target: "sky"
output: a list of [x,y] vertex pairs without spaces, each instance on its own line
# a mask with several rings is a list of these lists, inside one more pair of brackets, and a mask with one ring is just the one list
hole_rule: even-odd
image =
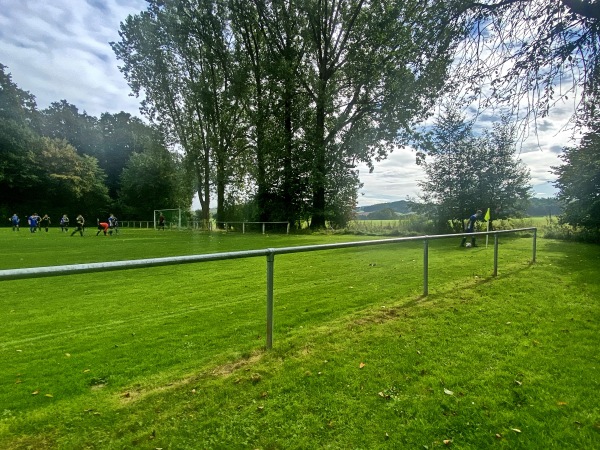
[[[120,63],[116,58],[108,42],[119,41],[119,25],[131,14],[137,14],[146,8],[146,0],[0,0],[0,63],[7,66],[13,82],[20,88],[34,95],[39,109],[44,109],[54,102],[64,100],[78,107],[79,111],[98,117],[104,112],[115,113],[124,111],[140,117],[139,100],[131,95],[131,91],[118,67]],[[538,123],[538,133],[529,137],[520,147],[519,157],[530,170],[534,195],[538,197],[550,197],[556,192],[552,184],[556,177],[551,172],[551,166],[560,165],[558,155],[563,147],[569,144],[570,132],[563,129],[572,110],[566,105],[555,109],[551,115]],[[392,153],[385,161],[376,164],[371,174],[366,166],[359,166],[360,178],[364,185],[359,192],[358,205],[363,206],[417,197],[419,193],[418,181],[424,179],[424,172],[415,162],[415,153],[409,148]],[[490,126],[494,117],[485,116],[478,126]]]

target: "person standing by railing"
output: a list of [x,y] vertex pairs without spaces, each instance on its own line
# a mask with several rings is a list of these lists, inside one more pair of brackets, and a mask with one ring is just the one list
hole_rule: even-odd
[[[475,229],[476,221],[480,218],[482,214],[482,210],[478,210],[472,215],[471,215],[465,229],[465,233],[473,233]],[[466,243],[467,237],[463,236],[460,246],[463,247],[467,246]],[[471,246],[476,247],[476,237],[471,237]]]

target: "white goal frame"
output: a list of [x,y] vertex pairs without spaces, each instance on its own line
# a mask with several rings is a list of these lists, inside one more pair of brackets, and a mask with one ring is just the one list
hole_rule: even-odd
[[178,213],[178,229],[181,229],[182,217],[182,213],[181,208],[170,208],[172,209],[167,208],[165,209],[160,209],[154,210],[153,214],[153,218],[154,228],[156,231],[158,224],[158,217],[157,212],[160,214],[167,211],[177,211]]

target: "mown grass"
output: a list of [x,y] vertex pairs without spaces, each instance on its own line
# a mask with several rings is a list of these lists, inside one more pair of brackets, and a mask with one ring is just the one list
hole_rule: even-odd
[[[422,298],[422,244],[412,243],[278,256],[275,263],[275,322],[274,351],[264,352],[265,308],[265,262],[261,258],[0,283],[0,308],[4,320],[0,333],[0,447],[9,448],[433,448],[451,445],[457,448],[594,448],[600,437],[600,413],[598,405],[599,247],[538,239],[538,262],[531,266],[531,238],[501,239],[498,278],[491,279],[493,248],[458,249],[455,240],[430,242],[430,296]],[[124,232],[120,237],[67,237],[61,234],[25,236],[1,229],[6,256],[0,267],[11,268],[323,243],[351,239],[339,236]]]

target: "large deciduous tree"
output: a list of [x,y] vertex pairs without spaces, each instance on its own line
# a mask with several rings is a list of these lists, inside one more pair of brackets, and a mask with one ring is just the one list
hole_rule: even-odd
[[439,228],[443,230],[449,223],[454,231],[462,231],[463,221],[478,209],[490,208],[494,218],[516,217],[523,214],[527,207],[530,194],[530,178],[528,169],[516,157],[516,145],[515,128],[505,119],[494,125],[492,130],[487,130],[478,137],[473,131],[473,124],[465,122],[464,118],[456,109],[450,108],[437,119],[432,131],[430,142],[418,162],[424,167],[426,179],[420,183],[423,192],[422,199],[427,203],[435,205],[435,216]]
[[345,167],[346,174],[351,171],[355,163],[360,161],[369,164],[385,156],[396,146],[403,145],[415,122],[424,119],[432,103],[444,89],[445,76],[450,60],[448,56],[461,30],[447,19],[453,15],[444,1],[389,1],[367,2],[360,0],[345,2],[326,2],[308,0],[302,3],[308,24],[302,35],[308,46],[300,78],[311,99],[312,105],[312,125],[307,131],[313,164],[311,172],[312,192],[312,227],[321,227],[325,224],[328,181],[339,174],[332,171],[333,167]]
[[240,104],[244,83],[239,78],[239,61],[233,57],[235,46],[227,30],[227,15],[224,3],[210,0],[194,1],[157,1],[151,0],[147,11],[135,16],[130,16],[121,26],[121,42],[112,44],[116,55],[125,62],[122,70],[135,93],[145,92],[144,113],[170,134],[184,150],[189,164],[195,171],[204,220],[209,217],[211,191],[216,192],[219,212],[224,206],[225,191],[232,169],[238,168],[236,158],[240,151],[240,127],[244,124]]
[[596,131],[589,131],[584,137],[578,146],[565,148],[563,153],[560,157],[565,164],[553,168],[554,172],[558,177],[555,186],[559,189],[558,198],[563,203],[564,209],[561,221],[577,227],[583,227],[600,232],[600,133]]
[[186,179],[181,162],[176,160],[164,147],[157,146],[152,149],[132,155],[122,173],[121,179],[120,198],[124,213],[129,217],[135,219],[147,219],[149,212],[159,209],[168,208],[181,208],[185,210],[189,209],[190,192],[192,191],[192,184]]
[[45,212],[50,212],[56,216],[76,207],[78,212],[88,216],[101,214],[105,215],[109,212],[110,199],[108,190],[105,184],[105,173],[99,166],[97,159],[88,155],[79,155],[74,147],[65,140],[42,137],[40,141],[37,162],[43,173],[38,193],[44,192],[43,201],[39,200],[37,210],[43,207]]
[[[334,2],[307,0],[288,2],[257,0],[250,2],[215,0],[152,0],[147,11],[129,19],[121,25],[121,43],[112,44],[116,54],[125,63],[122,69],[135,92],[145,91],[148,113],[172,129],[189,155],[198,152],[196,159],[202,166],[201,187],[211,176],[209,161],[216,165],[211,183],[219,194],[224,177],[219,178],[220,164],[243,168],[255,177],[259,215],[267,217],[269,204],[290,205],[284,216],[301,215],[299,200],[308,205],[312,228],[319,228],[345,210],[355,197],[358,184],[355,164],[360,161],[371,164],[405,143],[414,123],[426,117],[432,103],[443,91],[451,53],[463,30],[454,2],[410,0],[399,2],[389,0]],[[251,164],[239,164],[239,148],[255,149]],[[233,80],[241,80],[247,66],[250,91],[242,91]],[[227,135],[239,136],[239,140],[223,139]]]

